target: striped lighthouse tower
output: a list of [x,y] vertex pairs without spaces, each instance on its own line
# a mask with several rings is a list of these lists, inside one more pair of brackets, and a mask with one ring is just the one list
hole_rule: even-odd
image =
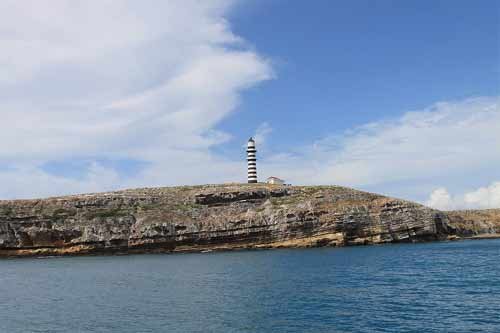
[[255,142],[253,138],[248,139],[247,148],[247,153],[248,175],[248,183],[257,183],[257,179],[256,160],[256,153]]

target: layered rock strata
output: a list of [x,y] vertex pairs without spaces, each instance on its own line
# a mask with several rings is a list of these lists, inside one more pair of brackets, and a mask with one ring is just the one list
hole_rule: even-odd
[[463,210],[446,212],[449,219],[449,225],[453,228],[455,234],[465,237],[483,237],[487,238],[491,236],[495,237],[500,234],[500,209],[487,209],[483,210]]
[[261,184],[231,184],[187,187],[151,188],[33,200],[0,201],[0,256],[60,255],[67,254],[167,252],[252,248],[335,246],[399,242],[411,242],[444,239],[462,229],[450,224],[451,220],[459,220],[456,216],[434,210],[415,203],[337,186],[316,186],[312,187],[276,186]]

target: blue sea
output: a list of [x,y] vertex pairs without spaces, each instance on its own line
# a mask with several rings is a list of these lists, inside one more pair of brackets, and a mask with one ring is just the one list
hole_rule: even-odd
[[219,253],[112,256],[12,259],[0,260],[0,332],[322,332],[500,332],[500,240],[476,240],[471,241],[334,248],[245,251]]

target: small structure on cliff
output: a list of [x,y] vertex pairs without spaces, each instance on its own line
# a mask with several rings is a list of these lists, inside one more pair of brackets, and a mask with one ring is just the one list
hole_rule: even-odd
[[257,183],[257,179],[256,158],[256,152],[257,152],[254,139],[252,137],[248,140],[247,145],[247,175],[248,183]]
[[279,185],[284,185],[285,183],[285,181],[277,177],[271,176],[272,177],[268,177],[266,181],[268,184]]

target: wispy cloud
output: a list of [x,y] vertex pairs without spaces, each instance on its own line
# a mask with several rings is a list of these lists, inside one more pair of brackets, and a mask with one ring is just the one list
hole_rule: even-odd
[[[367,124],[354,129],[325,138],[291,154],[278,154],[267,161],[266,170],[271,173],[279,175],[294,183],[317,184],[339,184],[367,189],[425,202],[430,192],[439,184],[448,186],[465,188],[464,175],[469,179],[476,179],[475,184],[481,181],[481,177],[492,180],[497,180],[500,158],[500,97],[483,97],[451,102],[437,103],[425,109],[405,113],[401,117]],[[435,193],[442,199],[442,191]]]
[[[178,1],[84,1],[55,0],[51,1],[0,1],[0,65],[0,112],[3,120],[0,124],[0,164],[8,166],[9,172],[0,174],[3,179],[0,198],[67,193],[98,189],[92,180],[104,172],[89,168],[87,178],[78,182],[53,174],[46,174],[40,166],[50,160],[90,159],[148,160],[149,167],[133,178],[119,179],[108,174],[101,188],[140,185],[155,185],[222,180],[223,176],[230,177],[234,163],[213,155],[210,150],[212,146],[228,140],[229,134],[216,130],[216,125],[236,108],[241,91],[273,76],[269,62],[247,47],[242,39],[233,34],[225,17],[233,1],[217,1],[203,2],[186,0]],[[200,165],[212,176],[201,177]],[[27,180],[26,186],[19,182],[19,177]]]
[[[232,1],[135,1],[5,0],[0,2],[0,117],[0,198],[18,198],[105,190],[123,187],[245,181],[245,161],[229,159],[214,152],[214,147],[230,140],[230,134],[218,130],[218,124],[237,108],[243,90],[274,77],[271,64],[232,32],[226,16],[231,9]],[[367,124],[283,151],[274,151],[267,145],[267,152],[259,161],[259,176],[275,175],[295,184],[340,184],[426,202],[436,207],[497,207],[500,157],[500,97],[484,97],[437,103],[425,109],[404,113],[399,117]],[[78,178],[43,169],[49,161],[85,160],[85,168]],[[142,168],[124,176],[111,165],[98,163],[105,160],[133,161]],[[260,147],[273,141],[271,124],[264,122],[257,129],[255,135]]]
[[271,126],[268,122],[262,122],[257,128],[253,137],[261,150],[266,144],[267,139],[270,134],[271,134],[273,130]]

